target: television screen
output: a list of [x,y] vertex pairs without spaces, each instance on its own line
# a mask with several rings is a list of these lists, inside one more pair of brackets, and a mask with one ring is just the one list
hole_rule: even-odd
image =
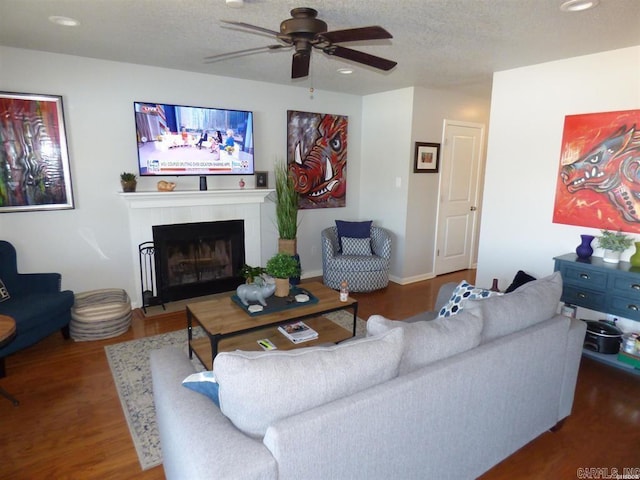
[[138,102],[134,102],[139,172],[141,176],[226,175],[254,175],[253,113],[248,111]]

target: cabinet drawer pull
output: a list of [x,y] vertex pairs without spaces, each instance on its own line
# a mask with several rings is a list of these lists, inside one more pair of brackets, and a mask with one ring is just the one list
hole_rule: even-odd
[[581,279],[588,279],[590,278],[588,274],[584,273],[582,273],[579,275]]
[[629,304],[627,308],[634,311],[638,311],[638,306],[637,306],[633,304]]
[[587,297],[587,295],[581,292],[580,292],[576,295],[581,299],[586,299]]
[[638,284],[633,284],[632,283],[631,288],[635,290],[640,290],[640,285]]

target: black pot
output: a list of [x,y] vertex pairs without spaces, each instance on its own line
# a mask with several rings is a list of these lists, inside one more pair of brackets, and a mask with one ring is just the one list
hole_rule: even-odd
[[612,324],[605,321],[583,320],[588,324],[583,347],[596,352],[606,354],[618,354],[623,333],[619,328]]

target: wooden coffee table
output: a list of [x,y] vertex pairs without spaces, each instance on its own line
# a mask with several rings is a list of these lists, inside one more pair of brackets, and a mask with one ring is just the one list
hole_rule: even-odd
[[[214,358],[219,351],[242,350],[262,350],[256,340],[267,338],[281,350],[310,346],[323,343],[337,343],[355,335],[358,302],[350,296],[347,302],[340,302],[339,293],[318,282],[312,282],[301,285],[318,299],[318,303],[299,306],[272,313],[252,317],[231,300],[230,296],[186,305],[190,359],[194,353],[207,369],[212,370]],[[302,319],[309,326],[318,332],[318,339],[295,344],[283,336],[277,329],[279,325]],[[351,309],[353,313],[353,329],[349,331],[321,315],[344,309]],[[200,325],[206,334],[205,338],[193,339],[192,330],[195,325]]]

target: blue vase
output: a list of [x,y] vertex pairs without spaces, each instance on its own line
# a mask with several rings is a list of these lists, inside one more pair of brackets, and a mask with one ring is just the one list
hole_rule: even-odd
[[591,243],[595,237],[591,235],[585,235],[580,235],[581,239],[581,243],[577,247],[575,251],[579,259],[586,259],[590,258],[593,253],[593,249]]

